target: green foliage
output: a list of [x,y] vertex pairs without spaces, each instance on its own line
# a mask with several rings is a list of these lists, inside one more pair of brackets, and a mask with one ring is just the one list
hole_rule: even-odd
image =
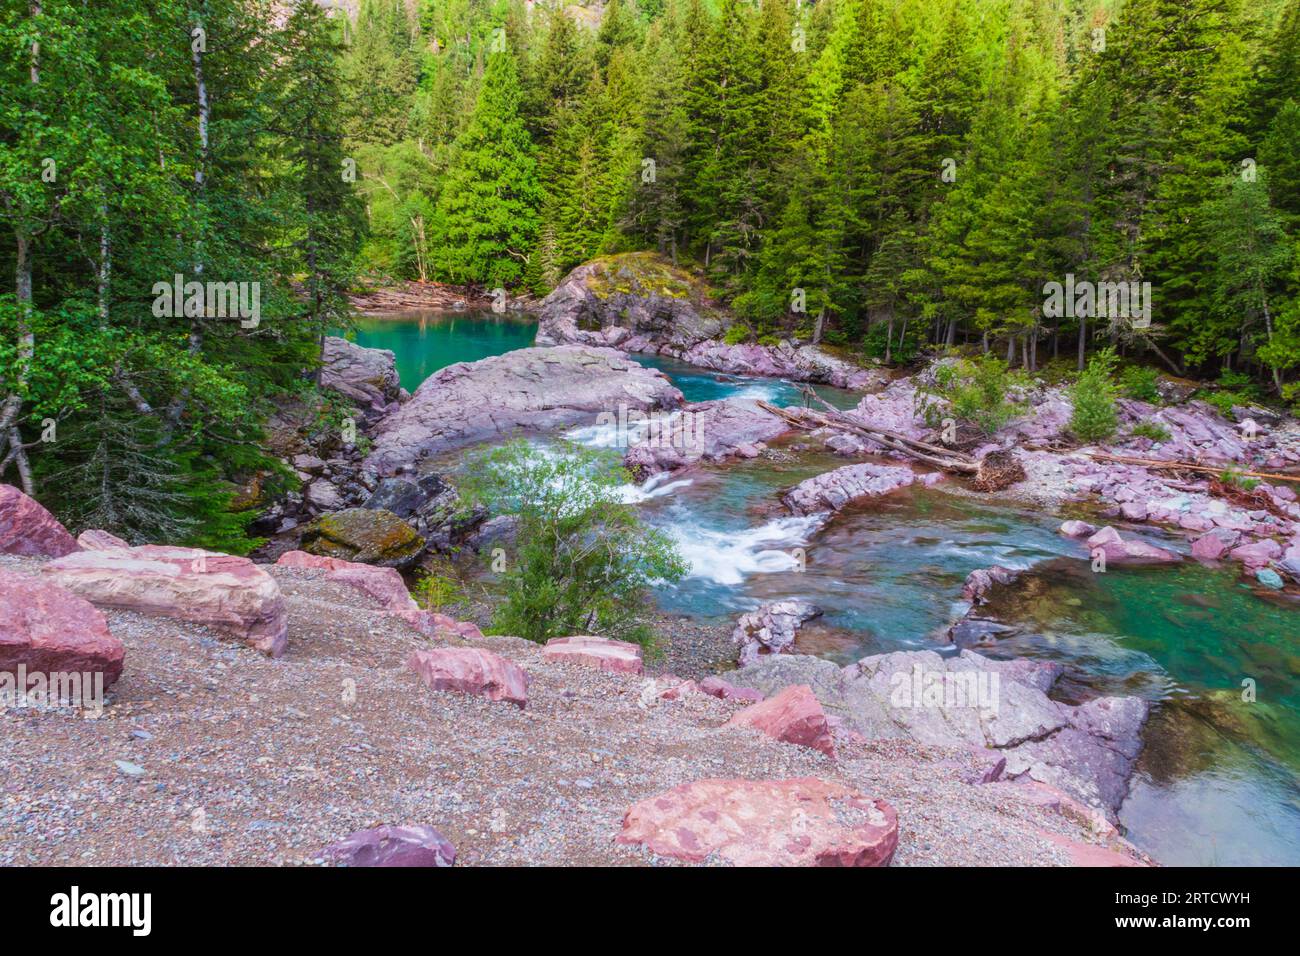
[[728,328],[724,336],[724,342],[728,345],[737,345],[745,342],[751,337],[752,333],[751,329],[743,323],[737,322]]
[[1118,425],[1116,402],[1118,391],[1113,378],[1118,359],[1113,349],[1108,348],[1095,353],[1070,390],[1070,395],[1073,407],[1069,430],[1078,439],[1085,442],[1102,442],[1114,434]]
[[505,601],[496,609],[492,629],[542,642],[552,637],[574,634],[595,634],[649,644],[653,638],[646,623],[648,586],[680,579],[687,569],[669,537],[643,524],[634,506],[624,503],[618,489],[631,478],[592,451],[568,444],[553,452],[519,440],[472,456],[460,487],[467,506],[482,504],[495,513],[515,515],[519,521],[515,546],[504,574]]
[[1023,377],[1008,369],[1004,363],[989,354],[973,358],[952,359],[934,365],[934,383],[918,395],[923,401],[923,413],[928,423],[934,428],[944,416],[949,414],[958,421],[973,425],[987,435],[992,435],[1021,412],[1023,406],[1010,396],[1011,389],[1024,384]]
[[1158,370],[1147,366],[1129,365],[1122,370],[1120,377],[1120,387],[1124,395],[1129,398],[1150,403],[1158,403],[1160,398],[1157,386],[1159,379]]
[[463,595],[458,581],[453,575],[437,570],[429,570],[418,580],[412,589],[413,596],[421,608],[440,613],[443,608],[463,600]]
[[1129,432],[1129,438],[1146,438],[1156,443],[1162,443],[1168,441],[1172,435],[1168,430],[1157,422],[1145,421],[1132,426]]

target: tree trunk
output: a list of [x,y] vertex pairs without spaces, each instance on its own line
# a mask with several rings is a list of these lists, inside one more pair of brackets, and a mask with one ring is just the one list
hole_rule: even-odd
[[1079,334],[1078,345],[1077,368],[1080,372],[1084,369],[1085,365],[1086,341],[1086,317],[1079,317]]

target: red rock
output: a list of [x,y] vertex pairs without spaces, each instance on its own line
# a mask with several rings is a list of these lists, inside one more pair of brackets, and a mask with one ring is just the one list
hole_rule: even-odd
[[279,557],[277,566],[304,568],[321,568],[327,571],[326,580],[348,585],[369,595],[381,603],[386,610],[417,611],[418,606],[407,590],[400,573],[394,568],[377,566],[330,557],[314,555],[301,551],[289,551]]
[[449,867],[455,863],[456,851],[452,844],[433,827],[420,825],[416,826],[383,826],[357,832],[325,849],[322,854],[324,858],[337,864],[353,867]]
[[454,691],[487,698],[493,701],[508,701],[523,709],[526,705],[529,680],[526,673],[516,664],[483,649],[455,647],[416,651],[408,658],[407,664],[432,691]]
[[1282,555],[1283,549],[1276,541],[1269,539],[1260,539],[1253,542],[1234,548],[1230,553],[1230,557],[1244,563],[1246,567],[1253,570],[1266,567],[1274,560]]
[[0,484],[0,552],[29,556],[60,557],[80,551],[80,546],[67,530],[41,505],[18,489],[6,484]]
[[674,675],[662,675],[655,683],[659,689],[658,698],[668,700],[677,700],[688,694],[701,692],[699,686],[694,680],[687,680],[679,678]]
[[1086,538],[1096,533],[1096,527],[1086,522],[1079,520],[1067,520],[1059,527],[1059,533],[1067,537],[1074,538]]
[[1194,559],[1201,561],[1218,561],[1240,540],[1240,533],[1219,529],[1210,531],[1194,540],[1192,545],[1191,552]]
[[106,531],[98,529],[89,529],[78,535],[76,541],[83,550],[107,550],[117,548],[130,548],[129,543],[122,539]]
[[832,731],[822,707],[809,686],[800,684],[786,687],[774,696],[735,713],[725,726],[754,728],[780,741],[809,747],[820,751],[833,758],[835,754]]
[[1108,564],[1176,563],[1181,559],[1175,554],[1167,550],[1136,539],[1125,539],[1112,527],[1107,526],[1088,538],[1086,543],[1092,554],[1099,549],[1104,553]]
[[273,658],[283,653],[286,643],[287,620],[282,594],[274,579],[248,559],[198,549],[149,545],[101,551],[81,551],[50,562],[41,569],[50,579],[100,607],[112,607],[168,617],[220,628]]
[[545,644],[544,657],[549,660],[578,663],[597,667],[607,671],[639,675],[643,673],[642,648],[635,644],[601,637],[587,636],[571,636],[551,639]]
[[424,610],[399,610],[389,612],[391,616],[399,618],[428,638],[449,632],[456,637],[469,640],[482,639],[483,635],[480,629],[471,622],[459,622],[445,614]]
[[899,842],[896,811],[882,800],[869,798],[838,783],[811,778],[766,781],[707,779],[685,784],[635,804],[627,811],[617,843],[642,845],[655,854],[698,863],[713,855],[736,866],[888,866]]
[[19,574],[0,568],[0,671],[17,675],[19,666],[23,665],[27,673],[102,673],[105,688],[115,682],[122,672],[125,652],[122,642],[111,634],[102,613],[81,597],[48,580]]
[[706,678],[699,683],[699,691],[726,700],[737,700],[752,703],[756,703],[764,699],[764,694],[754,689],[735,686],[720,678],[712,676]]

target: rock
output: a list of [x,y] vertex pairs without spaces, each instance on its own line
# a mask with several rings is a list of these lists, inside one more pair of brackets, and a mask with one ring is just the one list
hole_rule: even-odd
[[402,568],[412,565],[425,549],[425,542],[415,530],[391,512],[362,508],[352,508],[319,517],[303,529],[302,549],[314,555],[340,558],[352,562]]
[[975,617],[968,614],[949,628],[945,635],[948,642],[960,647],[988,647],[996,645],[997,638],[1016,633],[1016,628],[991,620]]
[[321,854],[325,859],[338,865],[353,867],[449,867],[455,863],[456,852],[452,844],[435,829],[425,825],[411,826],[383,826],[357,832],[325,849]]
[[0,483],[0,553],[57,558],[79,551],[80,546],[67,530],[44,507],[15,487]]
[[1268,568],[1261,568],[1255,571],[1255,577],[1258,583],[1268,588],[1278,590],[1284,587],[1285,583],[1278,573]]
[[137,777],[142,776],[146,773],[145,769],[137,764],[123,760],[115,760],[114,764],[120,772],[128,776]]
[[1059,533],[1070,538],[1086,538],[1096,533],[1097,528],[1089,523],[1079,520],[1068,520],[1059,527]]
[[1125,795],[1141,745],[1141,731],[1147,717],[1148,705],[1138,698],[1099,698],[1076,707],[1052,700],[1047,694],[1063,670],[1060,665],[1026,659],[995,661],[967,650],[947,658],[933,651],[902,651],[867,657],[843,669],[826,660],[800,655],[771,655],[741,670],[738,677],[767,694],[796,683],[809,685],[830,718],[841,717],[845,728],[871,740],[906,739],[933,746],[987,750],[1007,759],[1006,778],[1024,777],[1052,784],[1113,819]]
[[726,315],[709,301],[703,292],[704,284],[656,253],[638,252],[601,257],[574,268],[541,303],[536,343],[539,347],[572,344],[625,347],[629,339],[637,338],[682,350],[722,333],[729,323]]
[[642,845],[653,854],[690,862],[701,862],[712,857],[739,866],[888,866],[898,844],[898,821],[894,809],[882,800],[869,798],[836,782],[809,778],[782,780],[736,780],[706,779],[684,784],[635,804],[627,811],[617,843]]
[[807,621],[823,615],[822,609],[810,603],[798,600],[784,600],[766,604],[754,611],[741,615],[732,634],[732,639],[739,647],[738,662],[742,665],[753,662],[762,654],[785,653],[792,648],[798,628]]
[[1026,479],[1026,473],[1024,467],[1012,451],[1003,449],[995,449],[985,454],[979,461],[976,475],[971,484],[976,490],[989,493],[1002,490]]
[[574,425],[602,412],[617,417],[620,407],[642,411],[680,406],[683,396],[661,372],[640,366],[613,349],[563,346],[522,349],[470,363],[460,363],[444,368],[421,384],[409,402],[377,424],[367,468],[381,476],[390,476],[426,457],[527,429],[546,429]]
[[399,572],[392,568],[361,564],[340,559],[315,555],[296,550],[283,553],[276,562],[277,566],[322,569],[327,571],[326,580],[346,584],[367,594],[376,600],[387,610],[417,610],[417,604],[410,595]]
[[809,747],[819,751],[834,759],[835,753],[833,737],[824,710],[808,685],[795,685],[784,689],[774,696],[748,707],[732,716],[725,727],[745,727],[758,730],[779,741]]
[[965,580],[961,594],[961,599],[977,606],[988,603],[990,592],[997,586],[1006,586],[1015,581],[1024,573],[1023,569],[1014,569],[1001,566],[994,566],[970,572]]
[[308,506],[318,512],[335,511],[343,507],[343,499],[338,489],[331,480],[324,478],[318,478],[307,486],[304,497]]
[[1176,563],[1181,559],[1175,554],[1165,549],[1134,539],[1125,539],[1112,527],[1107,526],[1088,538],[1086,542],[1091,554],[1102,551],[1108,564],[1135,564]]
[[918,478],[909,468],[861,463],[841,467],[805,480],[783,495],[782,500],[795,514],[808,514],[824,511],[839,511],[853,501],[887,494],[910,485]]
[[443,637],[452,636],[459,639],[476,640],[483,638],[481,630],[471,622],[459,622],[447,615],[428,610],[414,610],[400,609],[389,612],[393,616],[399,618],[426,637]]
[[391,477],[382,479],[363,506],[368,509],[388,511],[405,520],[420,512],[429,500],[445,493],[451,486],[438,474],[430,473],[413,480],[403,477]]
[[329,336],[325,338],[322,358],[321,385],[345,396],[357,404],[366,417],[371,419],[380,417],[390,405],[399,400],[400,388],[394,353],[388,350],[366,348],[338,337]]
[[1300,557],[1285,557],[1276,563],[1276,568],[1296,583],[1300,583]]
[[53,582],[0,568],[0,672],[17,675],[20,666],[30,675],[39,673],[44,675],[102,673],[104,687],[110,686],[120,677],[124,664],[125,649],[121,641],[111,634],[103,614],[84,599]]
[[108,549],[130,547],[129,543],[107,531],[96,529],[89,529],[78,535],[76,539],[79,546],[85,550],[104,550]]
[[324,470],[325,466],[325,462],[316,456],[308,454],[299,454],[292,457],[292,464],[295,470],[309,474],[318,474]]
[[286,645],[287,617],[281,592],[273,578],[246,558],[189,548],[150,546],[74,553],[45,564],[41,570],[49,579],[100,607],[113,607],[188,621],[221,629],[271,657],[279,657]]
[[1187,401],[1198,389],[1197,383],[1188,380],[1175,378],[1165,375],[1160,375],[1156,383],[1156,392],[1162,402],[1171,405],[1180,404]]
[[890,378],[886,370],[863,368],[833,356],[814,345],[797,346],[786,340],[777,345],[745,344],[728,345],[721,340],[704,341],[684,350],[667,346],[657,349],[662,354],[669,355],[689,364],[730,374],[784,378],[789,380],[824,384],[847,390],[864,390],[885,385]]
[[1245,564],[1248,569],[1253,570],[1265,567],[1282,555],[1282,548],[1277,542],[1270,539],[1261,539],[1236,547],[1230,553],[1230,557]]
[[750,703],[754,703],[764,700],[764,695],[758,691],[750,688],[738,687],[716,676],[710,676],[699,682],[699,688],[701,692],[725,700],[736,700]]
[[544,647],[544,657],[548,660],[578,663],[599,668],[606,671],[639,675],[643,673],[642,648],[635,644],[601,637],[587,636],[570,636],[550,639]]
[[1237,545],[1241,537],[1240,533],[1226,529],[1212,529],[1194,540],[1192,544],[1191,553],[1194,558],[1199,561],[1217,561],[1222,559],[1224,555]]
[[526,674],[518,665],[486,650],[466,647],[453,647],[411,652],[406,665],[414,671],[428,688],[435,691],[452,691],[482,697],[492,701],[507,701],[522,709],[526,706],[529,680]]
[[759,453],[754,443],[769,441],[789,431],[790,427],[783,419],[764,410],[753,402],[733,399],[689,404],[669,418],[655,420],[625,454],[624,465],[639,481],[660,472],[677,470],[704,461],[720,461],[732,456],[754,457]]

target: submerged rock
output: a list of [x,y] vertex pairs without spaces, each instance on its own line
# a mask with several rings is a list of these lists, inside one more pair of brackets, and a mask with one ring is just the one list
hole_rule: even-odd
[[1025,573],[1023,569],[1014,569],[999,565],[971,571],[965,580],[961,594],[963,600],[977,606],[988,603],[989,596],[995,587],[1009,585]]
[[732,639],[739,647],[738,662],[742,665],[756,661],[760,655],[786,653],[792,648],[799,627],[807,621],[820,616],[822,609],[810,603],[798,600],[783,600],[766,604],[752,612],[741,615],[732,634]]
[[377,424],[367,468],[380,476],[392,476],[426,457],[525,430],[558,428],[590,420],[594,413],[617,417],[621,408],[643,411],[680,406],[683,397],[662,373],[636,364],[619,351],[603,348],[563,346],[521,349],[473,362],[446,367],[424,381],[409,402]]
[[625,815],[618,843],[642,845],[654,854],[691,862],[702,862],[713,857],[737,866],[889,866],[898,843],[898,821],[894,809],[883,800],[873,799],[836,782],[809,778],[782,780],[738,780],[704,779],[679,786],[633,805]]

